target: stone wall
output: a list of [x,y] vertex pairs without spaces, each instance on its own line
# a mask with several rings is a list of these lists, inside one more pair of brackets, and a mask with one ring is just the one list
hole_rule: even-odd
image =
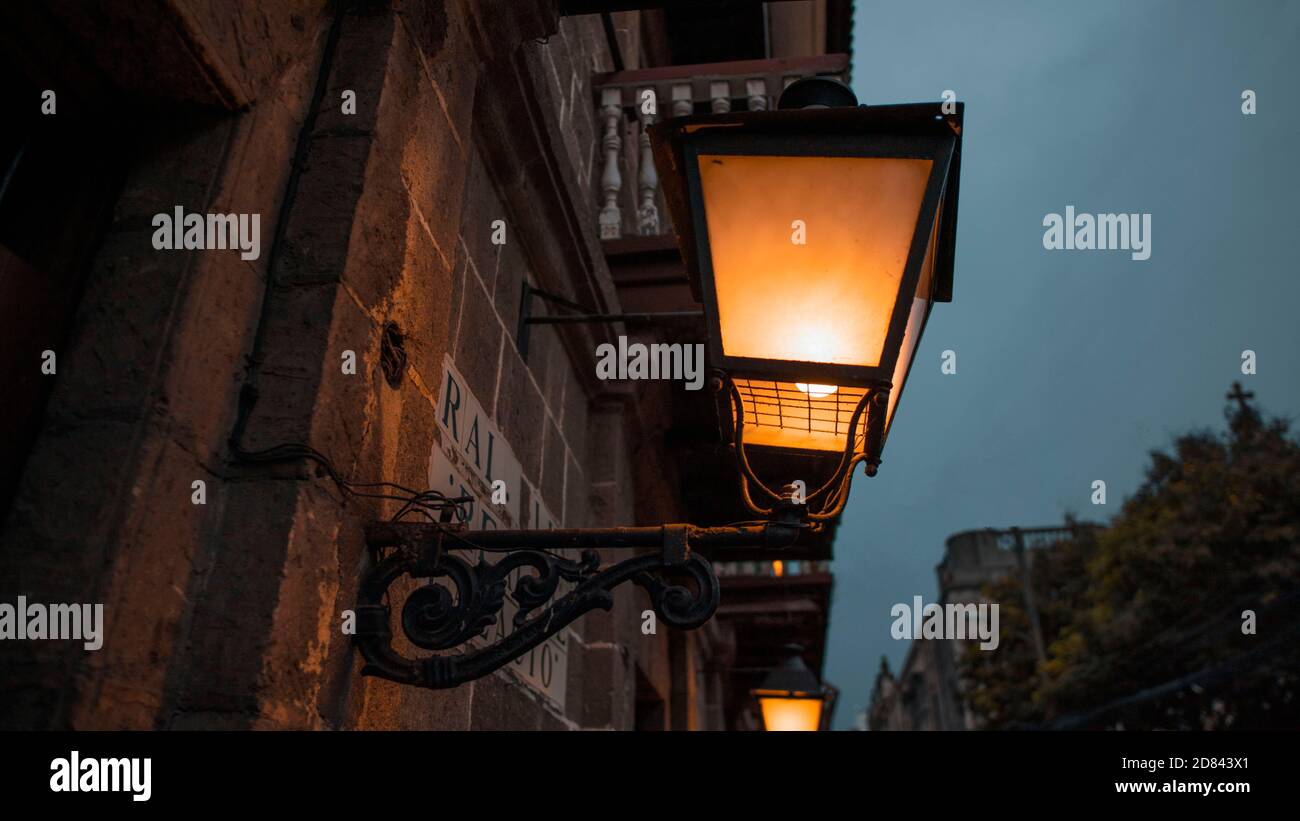
[[[640,635],[641,592],[620,588],[614,612],[592,614],[575,625],[564,709],[553,708],[506,671],[436,694],[359,676],[360,661],[339,628],[364,564],[362,525],[394,514],[399,504],[347,498],[311,464],[251,462],[237,458],[228,441],[237,424],[243,451],[309,443],[349,479],[427,487],[443,358],[452,357],[547,505],[568,527],[665,521],[682,513],[658,462],[662,402],[609,389],[594,379],[593,348],[610,328],[541,328],[524,359],[513,339],[524,280],[607,311],[618,304],[595,234],[596,164],[590,76],[609,62],[598,18],[557,19],[551,2],[357,2],[337,23],[322,3],[246,3],[230,18],[198,14],[180,0],[165,6],[205,48],[191,101],[209,110],[169,109],[139,124],[140,150],[94,264],[48,411],[2,535],[1,589],[36,601],[104,602],[107,639],[97,653],[69,643],[5,643],[4,726],[98,728],[627,728],[633,724],[637,673],[668,700],[674,692],[665,636]],[[260,213],[262,254],[254,261],[230,251],[154,251],[149,218],[178,204],[193,213]],[[407,364],[394,388],[379,367],[382,330],[400,328]],[[247,63],[259,37],[273,60]],[[504,246],[489,240],[496,219],[508,225]],[[344,114],[340,102],[347,90],[356,94],[356,113]],[[695,707],[682,703],[678,725],[695,721]],[[205,504],[193,504],[193,482],[205,482]],[[357,356],[355,375],[340,367],[347,351]],[[637,18],[618,15],[625,32]]]

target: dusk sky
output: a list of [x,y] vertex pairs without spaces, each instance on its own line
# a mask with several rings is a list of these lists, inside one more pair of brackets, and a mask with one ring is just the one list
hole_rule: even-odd
[[[1150,450],[1168,447],[1175,435],[1194,428],[1223,429],[1224,393],[1239,379],[1268,414],[1300,418],[1300,267],[1297,263],[1300,121],[1300,2],[1266,2],[890,3],[857,1],[853,50],[854,90],[866,105],[937,100],[949,88],[966,104],[953,302],[935,306],[876,478],[857,475],[835,546],[835,584],[826,678],[842,690],[834,724],[847,729],[866,704],[882,654],[897,673],[910,643],[890,638],[890,607],[918,595],[934,602],[945,537],[967,529],[1058,524],[1068,511],[1085,521],[1107,522],[1142,480]],[[1080,213],[1150,213],[1152,255],[1143,262],[1120,250],[1045,250],[1043,217],[1069,207]],[[1106,481],[1108,505],[1091,504],[1091,482]],[[940,374],[941,352],[956,351],[957,374]],[[1242,351],[1256,351],[1258,374],[1241,374]],[[1242,114],[1242,92],[1256,92],[1257,114]]]

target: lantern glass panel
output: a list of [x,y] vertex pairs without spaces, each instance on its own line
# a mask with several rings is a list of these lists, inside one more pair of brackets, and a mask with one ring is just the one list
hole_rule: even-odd
[[[746,444],[804,450],[844,452],[851,416],[865,393],[864,388],[734,378],[734,383],[740,395]],[[855,452],[862,452],[866,427],[865,411],[859,422]]]
[[938,231],[938,227],[941,223],[937,213],[926,249],[926,253],[918,282],[918,286],[910,307],[903,338],[891,381],[892,386],[887,405],[885,422],[887,435],[912,362],[932,303],[934,282],[933,272]]
[[698,163],[724,356],[870,367],[880,366],[890,323],[933,163],[930,159],[865,157],[761,156],[700,153]]

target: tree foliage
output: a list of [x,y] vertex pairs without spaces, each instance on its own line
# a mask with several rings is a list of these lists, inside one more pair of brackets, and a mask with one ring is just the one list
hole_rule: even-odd
[[[997,653],[962,653],[963,686],[969,706],[987,727],[1139,728],[1202,729],[1300,727],[1300,450],[1284,420],[1265,421],[1245,403],[1229,410],[1227,432],[1200,431],[1177,437],[1171,453],[1153,452],[1145,481],[1107,528],[1036,552],[1031,582],[1046,644],[1046,659],[1036,658],[1019,579],[1009,577],[987,587],[984,594],[1000,604],[1003,641]],[[1255,613],[1254,635],[1244,631],[1245,610]]]

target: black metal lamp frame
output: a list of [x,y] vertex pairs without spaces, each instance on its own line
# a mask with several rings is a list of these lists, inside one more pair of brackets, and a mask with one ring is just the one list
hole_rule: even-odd
[[[932,268],[933,284],[918,334],[922,336],[932,303],[951,301],[964,107],[934,103],[852,107],[847,90],[837,98],[834,81],[809,77],[789,87],[793,100],[782,99],[781,110],[681,117],[654,124],[649,130],[664,192],[694,294],[704,304],[710,362],[726,376],[783,383],[806,382],[864,389],[865,394],[854,416],[855,427],[868,403],[879,403],[879,412],[867,412],[865,446],[851,464],[840,464],[819,505],[811,505],[815,521],[832,518],[842,510],[854,464],[865,461],[867,475],[875,475],[888,428],[875,425],[876,417],[884,417],[891,390],[896,411],[919,344],[914,346],[897,384],[892,381],[901,355],[912,301],[909,295],[917,293],[930,240],[934,236]],[[707,218],[698,157],[727,154],[740,156],[833,157],[923,159],[932,162],[879,363],[873,366],[788,361],[730,355],[724,350]],[[746,503],[755,511],[763,510],[763,500],[774,496],[748,469],[737,431],[737,455],[745,482],[759,489],[759,503],[755,505],[746,490]],[[734,385],[729,386],[734,422],[742,419]]]

